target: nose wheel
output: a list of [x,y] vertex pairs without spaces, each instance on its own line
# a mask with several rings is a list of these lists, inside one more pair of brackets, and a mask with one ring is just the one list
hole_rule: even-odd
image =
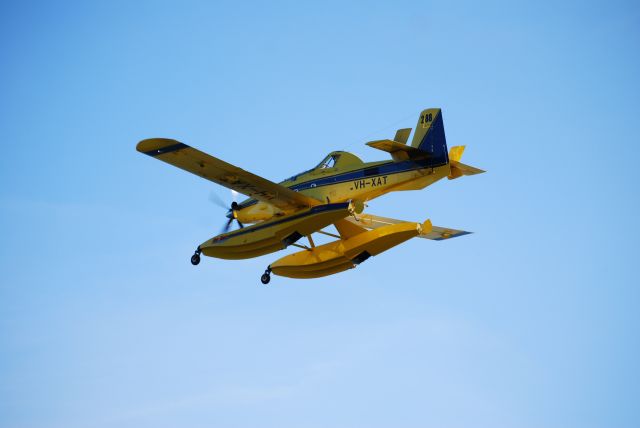
[[198,248],[195,252],[191,257],[191,264],[194,265],[194,266],[199,264],[200,262],[200,258],[201,250]]
[[270,277],[271,269],[268,267],[265,271],[263,275],[261,276],[261,280],[262,284],[268,284],[270,281]]

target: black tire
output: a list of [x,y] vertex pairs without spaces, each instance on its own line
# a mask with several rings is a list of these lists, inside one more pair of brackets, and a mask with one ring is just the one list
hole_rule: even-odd
[[261,277],[261,282],[266,285],[267,284],[270,282],[270,275],[268,273],[264,273]]
[[200,262],[200,255],[198,254],[193,254],[191,258],[191,264],[194,265],[194,266],[199,264]]

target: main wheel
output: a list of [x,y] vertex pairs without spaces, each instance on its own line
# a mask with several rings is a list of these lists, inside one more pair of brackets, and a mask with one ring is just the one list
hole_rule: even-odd
[[192,265],[198,265],[200,262],[200,255],[196,253],[197,254],[192,255],[191,260]]
[[270,282],[270,275],[268,273],[264,273],[261,277],[261,282],[266,285],[267,284]]

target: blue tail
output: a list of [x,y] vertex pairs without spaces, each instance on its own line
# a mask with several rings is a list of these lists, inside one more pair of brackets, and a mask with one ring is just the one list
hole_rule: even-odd
[[422,111],[418,120],[411,145],[420,150],[429,153],[429,162],[430,166],[439,166],[449,164],[448,152],[441,109],[437,108],[433,108]]

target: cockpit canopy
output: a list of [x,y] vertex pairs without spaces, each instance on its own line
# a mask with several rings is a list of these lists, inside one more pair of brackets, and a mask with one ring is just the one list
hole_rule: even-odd
[[335,151],[326,156],[317,166],[311,169],[295,175],[283,181],[284,182],[295,182],[301,174],[314,173],[332,168],[348,169],[354,167],[356,168],[364,162],[358,157],[348,152],[340,151]]
[[357,165],[363,163],[361,159],[354,155],[348,152],[340,151],[335,151],[326,156],[313,170],[319,170],[331,168],[344,168]]

